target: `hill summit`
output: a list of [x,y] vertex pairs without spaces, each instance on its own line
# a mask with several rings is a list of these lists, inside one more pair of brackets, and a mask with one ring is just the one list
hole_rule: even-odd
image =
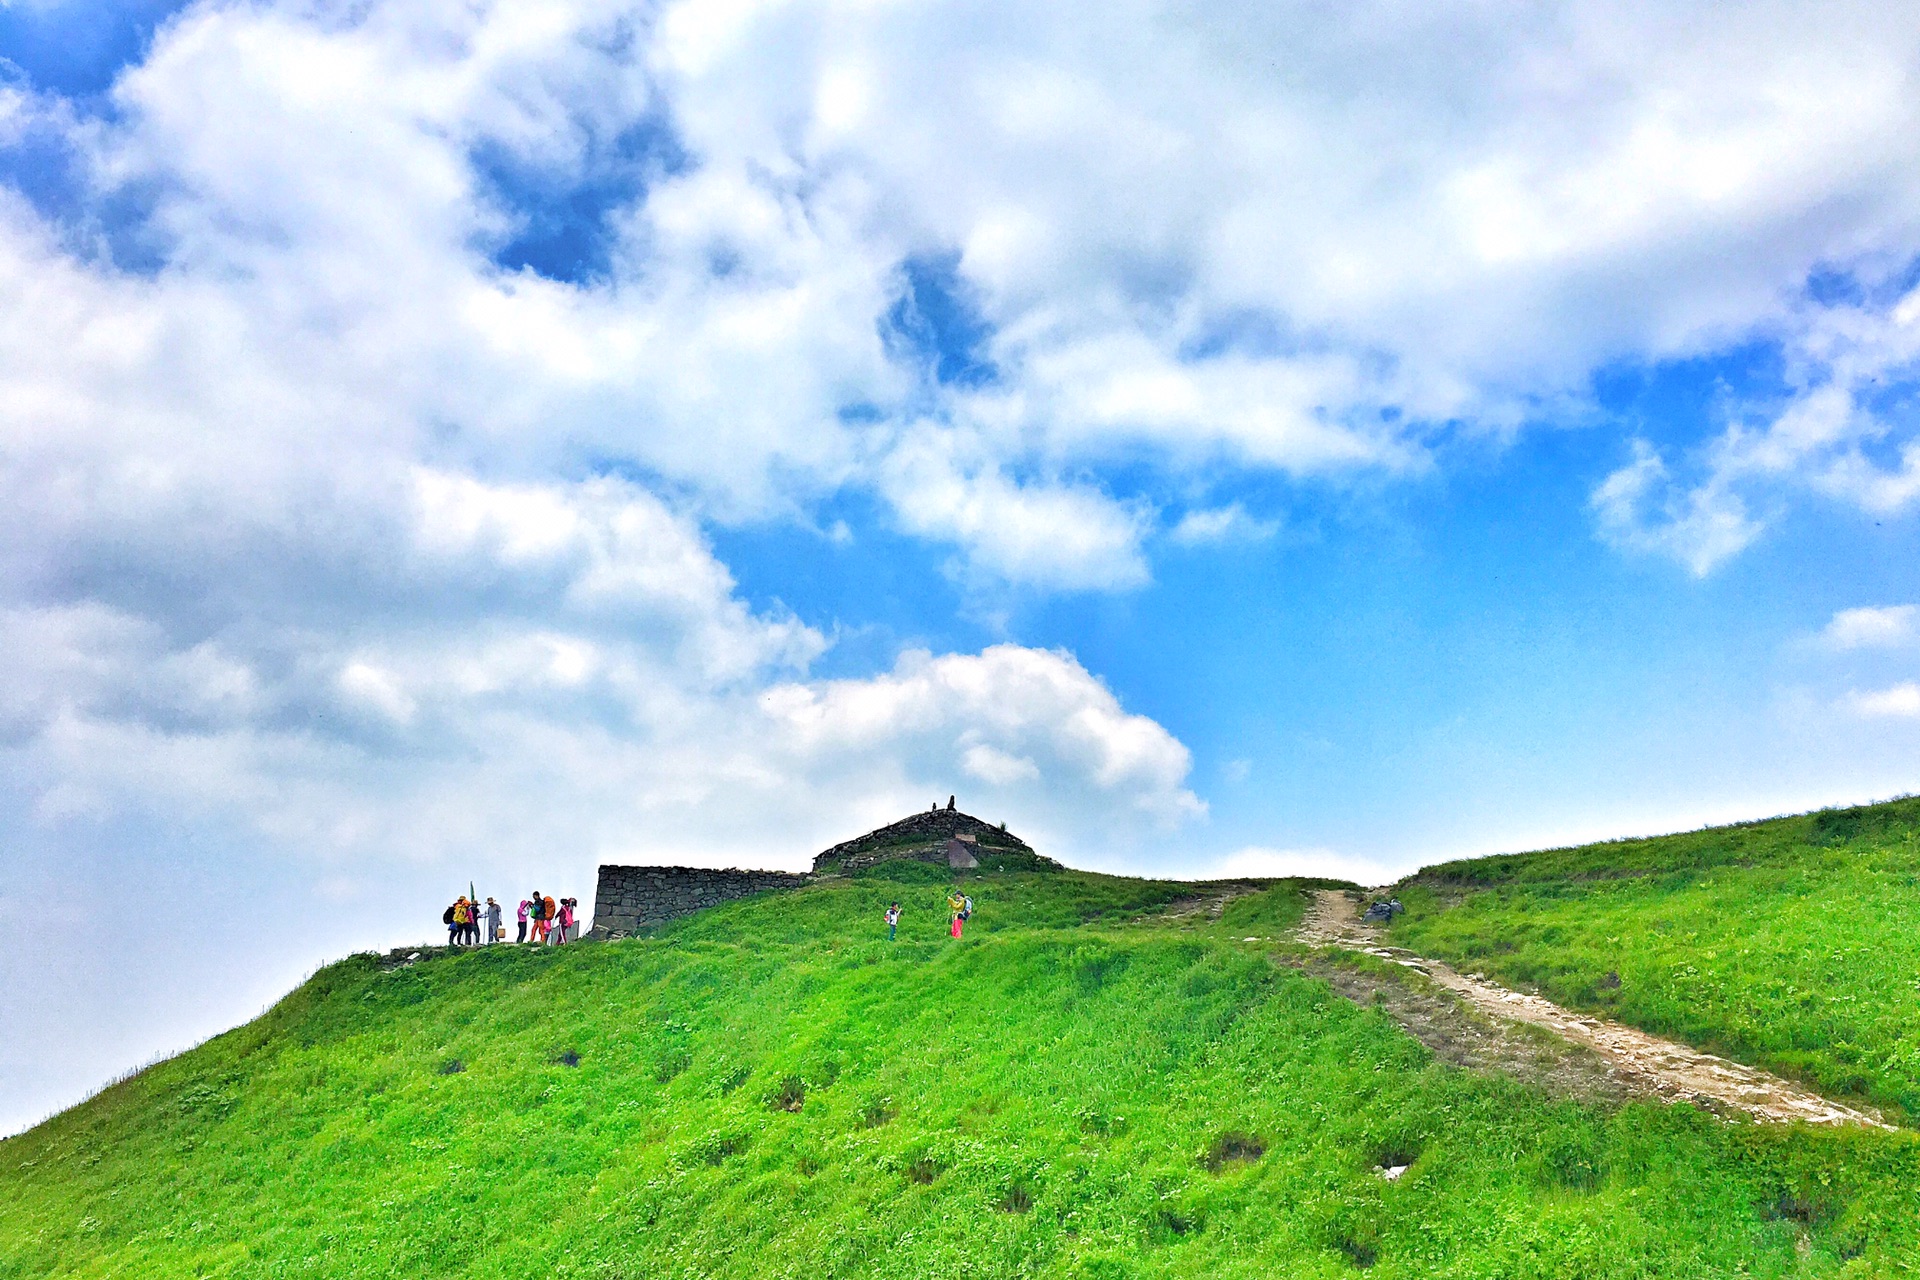
[[[813,861],[813,873],[852,873],[885,862],[903,860],[957,866],[976,865],[983,870],[1061,870],[1061,864],[1038,854],[1024,841],[1004,828],[959,811],[951,797],[947,806],[917,813],[820,852]],[[965,849],[949,849],[956,841]]]

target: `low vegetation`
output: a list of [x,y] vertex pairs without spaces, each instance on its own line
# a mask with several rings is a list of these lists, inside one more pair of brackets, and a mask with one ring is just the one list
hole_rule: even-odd
[[[1443,1067],[1382,1013],[1337,997],[1280,938],[1301,916],[1302,886],[1284,881],[1213,910],[1184,910],[1196,887],[1068,873],[972,877],[977,914],[959,943],[946,936],[947,875],[902,863],[801,891],[729,904],[633,940],[545,949],[502,947],[392,967],[369,955],[332,965],[264,1016],[0,1145],[0,1276],[471,1277],[1349,1277],[1791,1277],[1899,1275],[1920,1252],[1920,1141],[1910,1134],[1730,1124],[1686,1106],[1601,1104],[1550,1095],[1519,1080]],[[894,898],[906,911],[898,943],[887,944],[879,913]]]
[[1867,1101],[1908,1122],[1920,1116],[1920,798],[1826,812],[1669,836],[1436,866],[1395,891],[1408,909],[1391,927],[1394,942],[1517,986],[1533,987],[1562,1004],[1598,1012],[1804,1081],[1829,1096]]

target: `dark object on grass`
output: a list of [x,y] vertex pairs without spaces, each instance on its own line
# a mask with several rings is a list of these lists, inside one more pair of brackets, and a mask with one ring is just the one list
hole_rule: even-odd
[[1263,1157],[1265,1149],[1263,1141],[1256,1136],[1238,1131],[1228,1131],[1218,1136],[1203,1155],[1201,1163],[1211,1172],[1218,1173],[1231,1163],[1252,1163]]
[[1376,1250],[1370,1245],[1350,1239],[1343,1239],[1337,1242],[1336,1247],[1345,1254],[1353,1268],[1362,1270],[1371,1269],[1377,1262]]
[[555,1064],[569,1067],[579,1067],[580,1059],[576,1051],[570,1049],[557,1056],[554,1060]]
[[444,1075],[460,1074],[466,1070],[466,1066],[462,1060],[454,1058],[443,1063],[439,1069],[439,1074]]
[[1202,1224],[1199,1219],[1164,1209],[1159,1213],[1159,1225],[1165,1233],[1173,1237],[1184,1237],[1198,1230]]
[[1619,990],[1622,984],[1621,978],[1617,971],[1610,970],[1599,982],[1599,987],[1604,990]]
[[781,1080],[778,1086],[767,1098],[768,1109],[792,1113],[801,1111],[805,1103],[806,1087],[804,1080],[799,1075],[788,1075]]
[[1830,1202],[1804,1195],[1783,1192],[1768,1210],[1768,1215],[1779,1220],[1790,1220],[1809,1227],[1823,1227],[1839,1216],[1836,1206]]
[[745,1146],[744,1139],[735,1136],[709,1135],[708,1138],[696,1144],[696,1151],[699,1157],[705,1164],[716,1167],[742,1150]]
[[1393,917],[1403,913],[1405,907],[1396,899],[1373,902],[1364,913],[1363,919],[1367,921],[1390,921]]

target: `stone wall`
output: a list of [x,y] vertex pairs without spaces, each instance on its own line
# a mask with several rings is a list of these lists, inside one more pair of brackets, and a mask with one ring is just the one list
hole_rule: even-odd
[[639,930],[715,905],[757,893],[798,888],[809,881],[806,875],[770,871],[676,867],[601,865],[599,872],[591,936],[602,939],[627,936]]

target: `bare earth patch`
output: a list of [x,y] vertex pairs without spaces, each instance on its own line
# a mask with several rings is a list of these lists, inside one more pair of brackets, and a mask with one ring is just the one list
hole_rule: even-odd
[[[1376,928],[1360,920],[1355,898],[1344,891],[1320,890],[1298,930],[1299,941],[1315,948],[1332,947],[1376,957],[1423,977],[1424,983],[1395,983],[1323,960],[1307,966],[1352,1000],[1379,1004],[1442,1059],[1457,1065],[1508,1070],[1584,1095],[1645,1096],[1692,1102],[1718,1112],[1740,1112],[1766,1121],[1864,1125],[1892,1129],[1878,1114],[1832,1101],[1763,1071],[1708,1054],[1613,1021],[1568,1011],[1541,997],[1514,991],[1383,942]],[[1559,1049],[1538,1036],[1516,1034],[1521,1026],[1545,1029],[1574,1053]]]

